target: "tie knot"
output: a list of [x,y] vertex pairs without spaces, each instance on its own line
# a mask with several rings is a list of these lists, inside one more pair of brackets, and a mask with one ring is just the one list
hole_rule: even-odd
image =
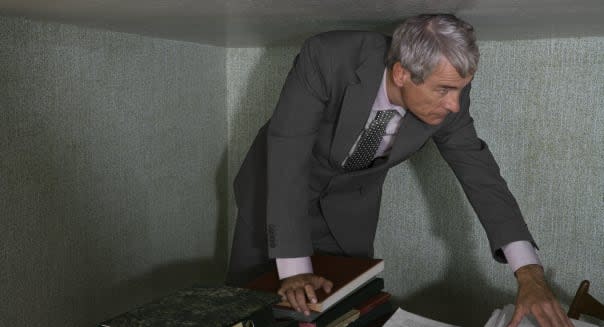
[[374,120],[378,120],[382,121],[386,120],[389,121],[397,112],[396,110],[390,109],[388,110],[383,110],[377,111],[376,116],[374,119]]

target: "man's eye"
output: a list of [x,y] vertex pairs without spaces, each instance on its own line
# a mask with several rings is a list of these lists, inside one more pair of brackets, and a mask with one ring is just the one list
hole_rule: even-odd
[[448,89],[444,88],[439,89],[437,90],[439,94],[440,94],[444,95],[448,93]]

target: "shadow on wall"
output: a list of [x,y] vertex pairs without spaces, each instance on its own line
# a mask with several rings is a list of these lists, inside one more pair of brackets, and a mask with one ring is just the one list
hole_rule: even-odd
[[[426,146],[409,160],[411,169],[417,177],[419,188],[427,202],[432,235],[441,241],[449,255],[445,263],[444,279],[434,281],[432,284],[404,298],[395,297],[397,304],[409,311],[434,319],[460,326],[483,326],[494,309],[515,301],[515,293],[503,291],[499,285],[492,286],[478,267],[479,259],[474,255],[471,219],[476,219],[474,213],[467,211],[464,207],[465,195],[460,187],[454,187],[458,182],[445,165],[434,143],[430,141]],[[562,290],[558,285],[550,285],[562,302],[569,302],[573,294]],[[545,269],[548,281],[552,280],[553,270]],[[504,283],[514,283],[511,271],[509,280],[500,281],[502,287]],[[491,264],[500,264],[493,260]]]
[[[97,51],[86,52],[84,47],[55,47],[53,37],[38,32],[36,24],[18,23],[12,39],[0,54],[0,92],[7,96],[1,97],[0,138],[2,142],[0,173],[2,180],[0,202],[8,204],[0,219],[6,220],[0,241],[0,255],[3,259],[0,277],[3,297],[0,301],[0,326],[79,326],[92,325],[146,302],[197,282],[222,283],[226,263],[227,203],[227,155],[224,149],[214,180],[216,185],[207,185],[161,170],[157,179],[152,179],[148,165],[159,167],[166,163],[177,172],[181,166],[167,156],[150,164],[148,159],[156,154],[148,139],[152,127],[138,109],[148,103],[150,108],[161,94],[149,99],[135,98],[148,90],[129,79],[120,79],[119,68],[97,69],[88,63],[98,63]],[[163,183],[184,184],[191,190],[202,192],[199,185],[209,188],[207,197],[217,196],[218,216],[210,218],[207,225],[218,228],[213,251],[186,248],[165,251],[158,247],[178,243],[178,235],[188,229],[179,221],[167,221],[161,213],[153,212],[151,201],[166,200],[156,206],[189,218],[187,223],[204,218],[204,207],[198,200],[200,196],[183,199],[186,209],[171,204],[170,194],[177,200],[181,193],[173,192]],[[186,234],[203,235],[205,224],[194,223],[196,230]],[[29,49],[35,49],[43,58],[24,56]],[[186,257],[185,261],[161,260],[170,257]],[[209,252],[212,258],[188,257]],[[38,42],[38,38],[50,39],[49,44]],[[172,228],[170,236],[161,228]]]
[[493,309],[506,302],[504,299],[513,299],[514,294],[507,294],[489,285],[477,266],[478,262],[474,254],[471,234],[472,228],[470,219],[476,219],[464,207],[465,196],[462,191],[454,186],[457,181],[452,173],[448,171],[433,142],[429,141],[424,148],[409,159],[410,169],[415,174],[419,190],[427,202],[430,225],[430,231],[434,238],[440,240],[449,256],[444,264],[444,279],[435,281],[430,285],[400,300],[401,306],[410,311],[424,316],[461,326],[483,326]]
[[[148,247],[148,225],[138,220],[147,214],[145,191],[136,194],[129,186],[144,190],[146,186],[133,180],[123,183],[99,174],[82,158],[95,158],[85,154],[81,144],[65,144],[54,130],[37,126],[35,135],[28,135],[30,146],[11,149],[7,153],[14,153],[4,163],[8,169],[5,182],[10,194],[2,194],[13,199],[8,215],[14,219],[8,226],[13,237],[6,239],[6,264],[10,265],[6,292],[8,301],[1,311],[2,321],[13,326],[25,325],[38,326],[43,321],[52,325],[86,325],[93,324],[196,282],[211,284],[222,283],[226,264],[226,198],[225,194],[226,156],[225,151],[216,178],[216,194],[219,206],[216,224],[217,232],[213,258],[201,258],[149,267],[151,271],[128,279],[137,268],[145,265],[140,255],[151,255],[140,246]],[[39,308],[33,315],[23,311],[33,305]],[[137,174],[131,171],[120,176],[128,180]],[[129,167],[120,167],[127,172]]]
[[[229,147],[229,153],[228,157],[230,177],[228,181],[227,194],[233,194],[233,180],[238,172],[249,149],[259,130],[268,120],[272,114],[277,103],[279,95],[299,47],[275,47],[266,49],[233,50],[231,57],[233,62],[228,65],[231,70],[228,74],[234,75],[227,87],[235,93],[228,105],[231,112],[228,141]],[[228,232],[229,240],[232,240],[238,210],[233,199],[230,207]],[[261,51],[258,55],[255,51]]]
[[122,302],[120,312],[108,312],[99,321],[104,320],[148,302],[157,299],[181,289],[197,284],[212,286],[223,284],[228,256],[228,246],[227,241],[228,233],[226,185],[226,149],[221,156],[220,163],[215,176],[215,194],[218,207],[216,219],[216,233],[213,258],[199,258],[183,261],[168,262],[160,265],[156,265],[147,273],[120,282],[103,291],[104,296],[101,300],[102,307],[117,300]]
[[210,260],[202,261],[201,266],[201,279],[203,283],[220,284],[224,283],[229,255],[229,250],[228,237],[229,233],[228,198],[229,191],[228,172],[228,149],[224,149],[221,156],[215,178],[215,189],[217,208],[216,235],[214,249],[214,257]]

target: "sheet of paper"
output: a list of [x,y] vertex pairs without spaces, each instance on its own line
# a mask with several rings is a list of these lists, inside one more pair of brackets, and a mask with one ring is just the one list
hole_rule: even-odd
[[[509,322],[512,318],[515,308],[513,304],[509,304],[500,309],[495,309],[491,316],[485,325],[485,327],[506,327]],[[519,325],[519,327],[538,327],[538,324],[533,316],[525,316]],[[597,327],[597,326],[583,321],[571,319],[575,327]]]
[[[452,325],[437,321],[408,312],[400,308],[399,307],[389,320],[385,323],[383,327],[457,327],[459,326]],[[509,304],[500,309],[495,309],[484,327],[506,327],[509,322],[512,318],[514,311],[514,305]],[[518,327],[540,327],[533,316],[527,316],[529,317],[524,317]],[[599,327],[597,326],[583,321],[571,319],[575,327]]]
[[458,327],[458,326],[447,324],[426,318],[406,311],[400,308],[398,308],[391,318],[387,321],[383,327]]

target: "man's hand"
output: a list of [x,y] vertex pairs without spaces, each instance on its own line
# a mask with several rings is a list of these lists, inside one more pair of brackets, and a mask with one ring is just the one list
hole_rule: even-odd
[[312,274],[301,274],[289,277],[282,280],[280,289],[278,290],[278,294],[281,295],[283,301],[288,301],[293,308],[299,312],[304,312],[305,315],[310,315],[310,311],[307,305],[307,302],[316,303],[317,301],[315,290],[322,288],[326,293],[330,293],[333,286],[332,282],[322,277]]
[[570,327],[574,326],[562,309],[559,303],[547,285],[544,275],[543,268],[539,265],[528,265],[520,268],[515,272],[518,283],[518,292],[513,317],[508,326],[509,327],[517,327],[524,316],[530,313],[534,316],[541,327]]

